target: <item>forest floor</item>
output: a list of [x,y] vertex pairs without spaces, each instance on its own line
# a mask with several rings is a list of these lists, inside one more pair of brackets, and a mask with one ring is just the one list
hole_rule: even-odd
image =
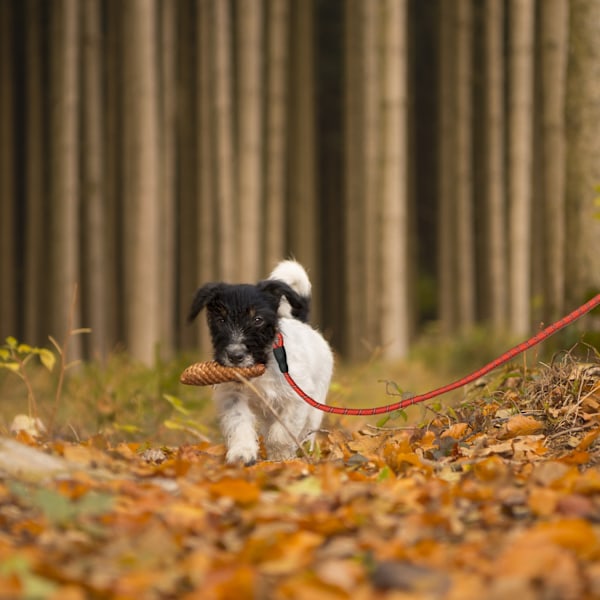
[[[600,598],[600,362],[595,352],[584,363],[567,353],[551,364],[527,369],[514,366],[497,371],[451,406],[432,403],[409,416],[376,423],[327,419],[313,454],[283,463],[263,461],[249,468],[224,465],[224,448],[214,427],[195,428],[189,404],[171,395],[166,403],[172,414],[156,410],[168,434],[193,433],[186,443],[172,444],[151,439],[127,441],[127,426],[104,428],[102,433],[39,437],[23,432],[0,436],[0,598],[234,599],[437,599],[476,600]],[[114,398],[98,397],[91,408],[108,419]],[[332,396],[344,399],[344,383],[337,382]],[[89,375],[77,383],[80,393],[86,393]]]

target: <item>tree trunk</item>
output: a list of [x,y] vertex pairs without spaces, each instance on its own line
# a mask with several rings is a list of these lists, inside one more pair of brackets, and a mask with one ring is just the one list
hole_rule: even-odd
[[265,249],[264,253],[266,269],[270,269],[284,256],[286,231],[285,224],[287,157],[287,118],[289,55],[288,49],[290,4],[288,0],[269,0],[267,6],[268,29],[267,70],[268,74],[266,98],[267,125],[266,156],[265,224],[264,229]]
[[106,51],[105,56],[107,76],[105,80],[105,100],[106,104],[105,121],[105,142],[104,147],[106,226],[106,278],[108,282],[107,297],[107,334],[111,344],[123,345],[127,334],[125,324],[125,245],[124,220],[125,216],[124,187],[124,160],[125,150],[123,142],[124,118],[124,102],[122,94],[125,78],[123,60],[123,48],[126,42],[120,0],[111,0],[106,5]]
[[[51,13],[51,80],[50,147],[51,175],[50,179],[51,219],[50,245],[51,249],[51,320],[50,333],[58,340],[63,340],[71,324],[77,327],[80,323],[80,300],[71,308],[76,287],[80,284],[79,238],[80,234],[80,152],[78,114],[80,108],[79,85],[79,11],[80,5],[78,0],[57,0],[53,5]],[[75,336],[70,343],[71,358],[78,358],[81,354],[81,336]]]
[[[159,270],[162,283],[160,287],[160,337],[163,356],[168,357],[172,356],[177,341],[180,327],[183,322],[183,316],[177,309],[176,297],[177,285],[176,219],[177,209],[177,177],[176,126],[177,84],[177,7],[175,3],[163,0],[160,6],[160,39],[161,43],[160,66],[160,97],[161,101],[160,120],[161,175],[160,180],[160,227],[161,235],[158,241],[161,249]],[[189,280],[191,273],[182,273],[182,279]]]
[[261,270],[260,251],[262,232],[263,165],[262,156],[263,119],[262,114],[262,58],[261,45],[262,41],[263,5],[262,0],[237,0],[237,62],[238,100],[236,104],[238,123],[238,174],[236,194],[239,208],[239,243],[240,247],[239,262],[240,274],[243,280],[253,282],[259,279]]
[[[176,206],[178,227],[178,246],[177,263],[181,275],[178,279],[179,290],[178,299],[178,313],[181,325],[180,344],[182,348],[194,348],[198,341],[198,328],[185,326],[185,317],[188,312],[193,291],[198,284],[193,278],[198,269],[197,252],[192,251],[198,242],[198,232],[197,225],[199,208],[197,181],[197,163],[198,141],[195,129],[197,115],[195,109],[194,96],[190,93],[182,93],[178,101],[178,113],[177,128],[179,151],[177,162],[177,178],[181,185]],[[196,69],[194,64],[196,45],[192,5],[181,5],[178,29],[177,83],[181,90],[192,90],[196,84]],[[198,10],[210,3],[205,2],[197,6]],[[215,238],[215,229],[211,230],[210,236]]]
[[[197,79],[198,84],[197,99],[198,128],[197,137],[199,141],[198,167],[197,172],[198,180],[196,186],[199,196],[198,204],[197,275],[197,281],[192,282],[185,297],[189,303],[195,288],[201,284],[217,279],[216,241],[214,236],[217,209],[214,190],[215,185],[214,124],[212,106],[212,79],[211,75],[212,41],[212,12],[209,3],[203,0],[198,7],[197,27],[199,32],[197,40],[198,66]],[[207,327],[203,322],[200,328],[200,347],[206,356],[210,351],[210,341]]]
[[391,359],[405,356],[409,342],[409,316],[408,293],[410,288],[408,279],[407,216],[408,199],[406,185],[407,173],[406,136],[406,16],[407,6],[405,0],[386,0],[381,2],[381,13],[382,93],[381,100],[382,114],[380,139],[382,152],[381,159],[381,188],[382,210],[380,258],[382,268],[381,291],[381,329],[385,356]]
[[82,115],[83,142],[82,163],[82,175],[83,225],[86,233],[82,238],[84,267],[82,271],[82,293],[83,319],[86,326],[91,328],[91,334],[86,340],[89,356],[104,358],[108,350],[107,329],[107,294],[108,282],[106,278],[106,237],[103,150],[103,113],[101,100],[102,96],[102,59],[100,11],[101,7],[99,0],[86,0],[82,5],[83,18]]
[[[289,106],[290,150],[289,164],[288,237],[288,245],[286,249],[306,267],[312,280],[316,282],[321,281],[322,271],[320,266],[318,245],[319,239],[317,211],[315,149],[315,107],[314,103],[315,89],[314,48],[315,39],[314,24],[314,0],[291,3],[291,61],[290,70],[291,88]],[[322,310],[319,296],[314,296],[312,310],[313,320],[318,323]]]
[[42,39],[41,8],[39,0],[27,0],[26,7],[28,14],[36,16],[28,19],[26,33],[26,68],[27,76],[25,82],[26,101],[25,168],[26,187],[25,194],[25,218],[24,305],[25,319],[24,336],[28,343],[39,345],[45,344],[47,340],[48,325],[47,319],[39,308],[39,299],[46,294],[50,284],[48,277],[49,263],[47,254],[48,242],[48,231],[47,227],[49,210],[47,198],[47,172],[44,166],[47,152],[48,141],[43,124],[43,94]]
[[535,5],[533,0],[511,0],[510,11],[509,107],[508,112],[509,145],[508,150],[508,195],[510,203],[509,225],[510,323],[512,332],[519,335],[527,335],[530,326],[531,274],[531,216],[532,188],[532,153],[533,91],[534,11]]
[[456,52],[455,56],[456,66],[456,106],[455,121],[456,135],[455,158],[456,162],[455,183],[457,258],[457,278],[453,285],[457,288],[457,313],[459,326],[463,328],[472,326],[475,321],[475,256],[474,233],[472,148],[472,56],[473,20],[471,0],[456,0]]
[[571,0],[566,109],[567,153],[567,186],[568,234],[567,257],[569,304],[576,305],[600,289],[600,209],[596,200],[600,195],[598,187],[600,183],[600,136],[596,125],[600,122],[600,37],[597,32],[600,21],[600,3],[596,0]]
[[124,126],[125,158],[125,237],[126,269],[125,274],[127,343],[133,357],[150,365],[155,358],[160,333],[159,316],[160,287],[162,283],[159,277],[160,251],[160,214],[159,195],[160,191],[159,128],[157,99],[158,85],[155,41],[158,33],[156,7],[152,0],[129,0],[123,6],[124,33],[128,42],[125,52],[124,100],[125,104]]
[[357,360],[361,355],[363,333],[362,318],[365,312],[363,289],[365,284],[363,275],[364,265],[363,259],[365,224],[363,211],[366,204],[364,138],[364,59],[365,53],[363,32],[364,18],[363,13],[364,3],[360,0],[347,0],[345,4],[345,89],[344,93],[345,115],[345,196],[344,200],[345,234],[345,291],[347,308],[346,313],[346,341],[345,354],[352,360]]
[[359,0],[347,0],[345,7],[345,143],[345,196],[344,200],[345,236],[345,257],[346,335],[345,354],[352,360],[363,359],[372,354],[381,343],[381,333],[379,329],[378,294],[377,287],[380,276],[377,257],[380,240],[377,232],[380,203],[378,196],[378,143],[380,135],[378,37],[378,7],[376,3],[366,3]]
[[568,47],[568,23],[569,17],[568,0],[548,0],[541,5],[542,68],[542,134],[543,138],[542,167],[542,197],[547,210],[547,234],[544,243],[547,255],[545,267],[546,297],[546,318],[553,320],[561,316],[564,309],[566,233],[565,222],[566,218],[565,203],[565,169],[566,157],[565,134],[565,108],[566,74]]
[[438,201],[438,232],[439,242],[438,265],[438,291],[439,318],[442,330],[446,335],[456,330],[457,320],[456,259],[455,233],[457,226],[454,179],[455,175],[455,122],[455,97],[453,92],[455,77],[455,38],[456,32],[454,28],[456,6],[455,2],[442,2],[440,8],[440,36],[439,55],[440,71],[438,112],[440,124],[439,146]]
[[16,204],[13,200],[15,196],[15,142],[13,125],[15,121],[14,110],[13,84],[14,80],[12,69],[13,43],[11,24],[13,5],[7,1],[0,5],[0,90],[0,158],[0,285],[2,289],[0,296],[0,344],[4,343],[4,339],[9,335],[17,335],[17,307],[16,302],[17,294],[16,267],[16,235],[17,225],[14,209]]
[[506,326],[507,312],[507,275],[505,234],[506,230],[505,205],[506,199],[504,158],[505,154],[504,73],[504,47],[503,43],[504,21],[504,0],[486,0],[485,9],[485,71],[486,75],[485,108],[485,121],[487,134],[485,138],[486,161],[485,176],[487,262],[488,266],[487,282],[490,320],[495,329],[499,329]]
[[378,259],[378,247],[380,242],[379,229],[379,213],[381,209],[381,199],[378,193],[380,154],[381,111],[379,110],[381,89],[379,83],[380,57],[378,43],[378,8],[375,2],[363,2],[362,7],[364,21],[363,28],[363,47],[364,55],[363,86],[362,90],[363,100],[364,185],[363,214],[363,255],[361,261],[363,265],[361,292],[363,296],[363,343],[366,343],[366,350],[373,354],[381,343],[381,334],[379,324],[380,315],[378,310],[379,296],[378,283],[381,279],[380,265]]
[[219,246],[218,254],[219,266],[219,276],[228,281],[235,281],[238,276],[238,215],[236,209],[234,182],[237,169],[233,140],[233,114],[231,36],[230,26],[231,20],[229,3],[218,1],[213,4],[214,18],[214,41],[213,88],[214,116],[216,123],[216,135],[215,142],[217,155],[216,170],[216,188]]

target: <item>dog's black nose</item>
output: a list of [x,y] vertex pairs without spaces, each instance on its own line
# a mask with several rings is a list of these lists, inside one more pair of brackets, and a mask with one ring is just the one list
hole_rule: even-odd
[[232,365],[237,365],[241,363],[244,359],[246,355],[245,351],[240,349],[233,350],[227,350],[227,357],[229,361],[230,361]]

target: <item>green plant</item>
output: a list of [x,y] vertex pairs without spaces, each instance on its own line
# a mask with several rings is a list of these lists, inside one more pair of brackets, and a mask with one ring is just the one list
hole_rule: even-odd
[[26,367],[29,362],[36,357],[38,357],[43,366],[51,372],[54,368],[56,362],[56,358],[53,352],[46,348],[34,347],[24,343],[19,343],[16,338],[10,336],[6,338],[5,343],[0,349],[0,368],[8,369],[20,378],[23,382],[27,390],[28,410],[28,414],[31,419],[37,417],[37,404],[31,380]]
[[58,408],[62,397],[66,371],[80,361],[74,361],[68,362],[68,350],[71,337],[83,333],[88,333],[92,330],[85,328],[73,328],[73,318],[77,295],[75,288],[68,318],[68,327],[61,345],[50,335],[49,339],[57,354],[47,348],[33,346],[20,342],[13,336],[7,337],[4,345],[0,347],[0,367],[15,373],[23,382],[27,390],[28,412],[29,419],[37,419],[38,408],[30,374],[27,367],[31,360],[37,357],[43,366],[51,373],[54,369],[58,358],[58,378],[54,393],[54,401],[52,407],[48,429],[48,434],[52,433]]

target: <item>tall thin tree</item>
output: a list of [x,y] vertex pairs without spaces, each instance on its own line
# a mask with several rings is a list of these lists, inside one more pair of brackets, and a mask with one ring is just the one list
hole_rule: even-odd
[[125,182],[125,291],[127,339],[129,349],[134,357],[149,364],[155,359],[160,333],[160,287],[162,283],[159,276],[160,254],[160,175],[158,97],[158,69],[156,43],[158,30],[156,2],[144,0],[131,0],[123,5],[124,34],[128,40],[125,51],[124,99],[125,103],[124,128],[125,158],[124,172]]
[[[80,237],[80,139],[79,124],[80,96],[79,66],[80,46],[80,5],[78,0],[57,0],[51,12],[51,68],[50,157],[51,164],[50,195],[52,206],[50,226],[51,267],[51,334],[59,339],[63,339],[70,324],[79,326],[81,305],[78,301],[71,310],[73,296],[80,281],[79,241]],[[75,336],[70,346],[73,357],[81,356],[81,336]]]
[[487,281],[490,319],[493,326],[498,329],[506,326],[507,310],[506,275],[507,277],[505,204],[506,200],[504,159],[505,149],[504,70],[504,0],[486,0],[484,25],[485,29],[485,123],[486,127],[485,146],[485,178],[487,258]]
[[595,200],[599,196],[598,187],[600,180],[600,138],[596,126],[600,121],[600,37],[597,32],[600,21],[600,3],[595,0],[570,0],[569,51],[566,106],[567,156],[567,182],[566,186],[568,225],[567,261],[569,276],[568,296],[570,305],[578,304],[593,291],[600,289],[600,211]]
[[381,144],[381,231],[380,260],[382,265],[380,286],[381,332],[385,355],[389,358],[403,357],[408,350],[410,329],[408,295],[409,287],[409,275],[407,233],[408,199],[406,183],[407,141],[406,114],[407,95],[406,82],[406,30],[407,4],[405,0],[385,0],[380,3],[380,20],[382,64],[382,80],[381,107],[382,113],[380,138]]
[[344,200],[345,234],[345,269],[347,338],[346,351],[350,359],[357,359],[361,353],[361,339],[364,335],[362,317],[366,310],[362,290],[364,286],[364,242],[365,224],[363,210],[367,200],[365,187],[364,124],[363,80],[364,76],[364,38],[363,34],[364,18],[363,14],[364,4],[361,0],[348,0],[345,4],[345,82],[344,101],[345,117],[344,121],[345,139],[345,196]]
[[457,313],[459,325],[463,327],[471,327],[475,321],[475,256],[473,198],[472,135],[472,58],[473,14],[472,0],[456,0],[456,52],[455,56],[456,66],[456,75],[455,149],[456,164],[455,181],[457,264],[457,278],[455,284],[457,291]]
[[12,64],[12,46],[13,40],[11,24],[13,5],[5,1],[0,8],[0,88],[4,91],[0,95],[0,174],[0,237],[0,284],[4,290],[0,297],[0,341],[9,335],[15,335],[17,318],[16,307],[17,292],[16,287],[16,221],[14,212],[15,204],[13,200],[15,193],[15,169],[14,108]]
[[509,15],[510,20],[509,83],[508,127],[509,131],[508,162],[508,196],[510,200],[509,215],[509,245],[510,301],[509,306],[511,331],[516,334],[525,335],[530,327],[531,266],[532,172],[533,134],[532,130],[533,116],[533,92],[534,22],[535,4],[534,0],[511,0]]
[[242,250],[239,255],[239,263],[240,274],[245,280],[254,281],[259,278],[261,267],[260,253],[262,236],[263,164],[263,68],[262,59],[264,55],[262,50],[263,28],[263,0],[238,0],[236,24],[237,30],[237,92],[238,96],[236,104],[238,131],[237,150],[238,160],[237,185],[236,194],[239,205],[239,245]]
[[565,281],[566,222],[565,199],[566,150],[565,139],[565,102],[568,47],[568,25],[569,19],[568,0],[548,0],[540,5],[541,21],[540,25],[541,37],[542,120],[542,196],[546,209],[546,235],[544,244],[547,256],[545,263],[544,276],[547,298],[546,318],[557,319],[562,314],[564,307]]
[[177,269],[176,238],[177,189],[176,115],[177,101],[177,8],[175,2],[163,2],[159,5],[160,15],[159,21],[161,50],[160,57],[160,165],[160,212],[161,234],[159,238],[161,263],[159,267],[161,281],[160,318],[160,331],[161,347],[164,355],[169,356],[173,352],[177,339],[177,325],[183,322],[176,305]]
[[364,167],[363,236],[362,260],[363,264],[361,293],[363,297],[363,340],[367,350],[373,353],[381,343],[381,333],[379,328],[378,283],[381,279],[380,264],[377,258],[380,239],[378,218],[381,208],[381,198],[378,193],[380,145],[381,128],[380,123],[382,115],[379,109],[382,89],[379,84],[380,58],[378,35],[378,3],[366,2],[362,4],[362,15],[364,19],[362,32],[363,38],[363,118]]
[[226,280],[236,280],[238,276],[238,266],[239,248],[238,227],[239,215],[236,208],[234,181],[237,170],[237,163],[234,149],[233,102],[233,73],[231,43],[231,13],[229,3],[216,1],[212,6],[214,12],[213,63],[214,116],[216,123],[215,143],[217,155],[215,191],[216,191],[219,240],[219,275]]
[[99,0],[86,0],[81,4],[83,21],[82,108],[82,142],[83,146],[82,159],[82,220],[85,234],[82,238],[84,267],[82,271],[82,288],[83,314],[85,325],[91,328],[91,334],[87,340],[89,348],[88,355],[104,357],[108,349],[107,330],[107,316],[106,239],[103,150],[102,76],[101,7]]
[[440,6],[439,27],[439,90],[438,109],[440,128],[438,151],[438,211],[437,227],[439,242],[437,266],[438,276],[438,311],[440,323],[444,333],[449,333],[457,328],[456,255],[455,237],[457,213],[456,208],[454,178],[456,156],[454,139],[456,134],[454,119],[456,101],[454,92],[455,70],[455,41],[456,31],[454,25],[456,6],[455,2],[442,2]]
[[[178,117],[176,121],[178,149],[177,164],[177,179],[179,183],[179,190],[176,203],[177,237],[177,264],[182,276],[176,278],[179,286],[177,307],[180,344],[182,348],[194,348],[198,339],[198,328],[184,326],[185,321],[183,317],[188,311],[192,292],[199,283],[193,276],[197,271],[198,254],[192,250],[198,242],[198,221],[203,215],[198,215],[199,208],[197,181],[197,155],[202,137],[198,137],[195,127],[198,117],[193,93],[181,93],[177,101]],[[165,68],[165,76],[174,77],[180,90],[193,90],[197,85],[195,59],[199,38],[195,33],[194,5],[185,3],[179,7],[179,17],[177,25],[177,53],[176,74],[168,74]],[[200,12],[204,6],[214,4],[206,0],[195,7]],[[212,229],[210,237],[217,237]]]
[[[319,262],[318,200],[316,196],[316,186],[317,170],[315,162],[315,77],[314,22],[315,4],[314,0],[305,0],[301,2],[292,2],[290,16],[291,27],[290,86],[288,121],[290,138],[289,155],[288,212],[286,219],[288,233],[286,250],[290,252],[308,268],[312,281],[319,281],[322,274]],[[319,297],[315,296],[313,315],[318,323],[320,312]]]
[[48,322],[43,312],[39,308],[39,300],[43,295],[43,290],[49,290],[48,272],[49,264],[47,253],[44,249],[48,249],[48,215],[47,184],[45,162],[47,143],[46,129],[43,125],[44,105],[43,81],[42,38],[43,33],[40,0],[27,0],[25,5],[28,14],[35,15],[28,19],[25,33],[26,63],[27,76],[25,82],[26,98],[25,149],[25,176],[26,180],[25,203],[27,218],[25,222],[24,301],[24,336],[30,343],[41,344],[46,342]]
[[266,172],[265,189],[264,261],[267,269],[273,266],[284,255],[286,227],[285,220],[287,159],[288,141],[288,117],[287,113],[288,95],[290,10],[290,0],[267,0],[267,45],[266,124],[266,159],[264,167]]
[[[197,258],[197,280],[194,285],[217,279],[217,241],[215,237],[217,208],[214,194],[215,178],[214,128],[212,94],[212,11],[208,1],[203,1],[198,4],[197,21],[198,34],[196,49],[198,55],[196,80],[197,84],[197,137],[199,146],[197,156],[198,162],[196,187],[199,197],[198,201],[196,250]],[[208,330],[205,326],[200,328],[200,344],[203,351],[208,351],[210,347]]]

